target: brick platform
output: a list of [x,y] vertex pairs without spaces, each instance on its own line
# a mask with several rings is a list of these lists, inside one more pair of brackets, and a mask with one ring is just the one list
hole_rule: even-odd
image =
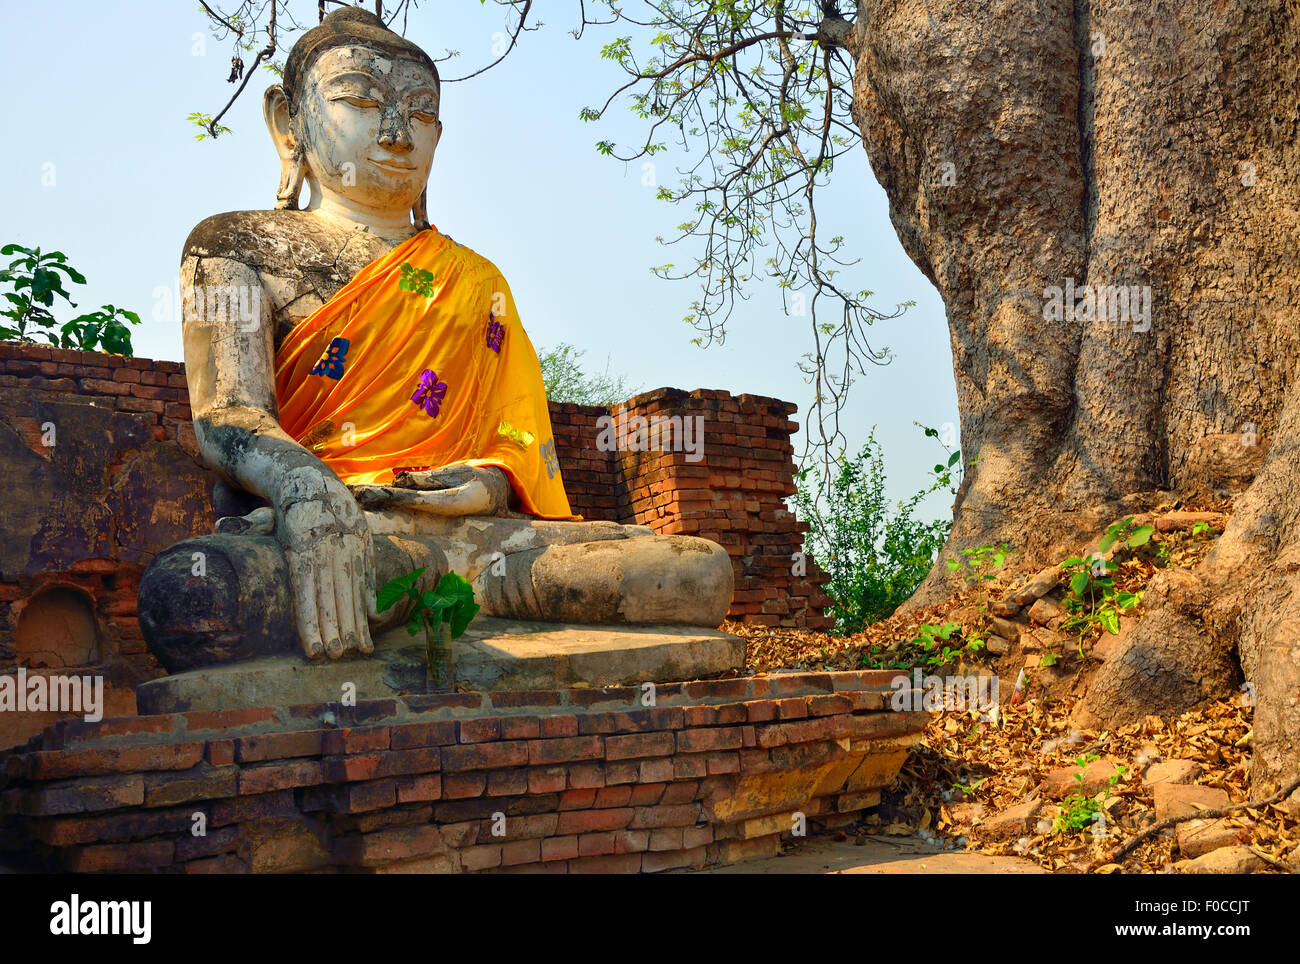
[[411,697],[346,705],[328,704],[58,723],[1,758],[0,845],[59,870],[205,873],[326,871],[409,872],[510,871],[555,872],[651,872],[773,855],[804,819],[809,830],[844,825],[875,804],[925,726],[926,714],[889,711],[891,671],[794,674],[657,686],[653,708],[644,708],[639,687]]

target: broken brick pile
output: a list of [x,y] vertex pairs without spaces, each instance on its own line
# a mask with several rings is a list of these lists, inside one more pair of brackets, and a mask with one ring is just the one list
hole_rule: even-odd
[[648,872],[729,862],[778,852],[783,836],[849,824],[880,797],[924,728],[928,715],[890,710],[892,671],[864,671],[743,678],[657,686],[651,708],[641,687],[405,697],[398,699],[124,718],[93,723],[63,721],[0,757],[0,849],[67,871],[279,872],[316,871],[439,872],[509,870],[553,872]]

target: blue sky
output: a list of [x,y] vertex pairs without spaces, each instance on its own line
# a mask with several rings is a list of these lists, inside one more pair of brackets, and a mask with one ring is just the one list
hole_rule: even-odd
[[[586,350],[585,366],[623,372],[640,387],[716,388],[774,396],[799,403],[802,425],[809,390],[795,364],[809,346],[808,319],[785,317],[775,288],[758,288],[730,323],[727,343],[702,350],[689,343],[695,332],[681,320],[697,291],[692,283],[659,281],[648,266],[686,258],[654,241],[685,218],[642,183],[642,169],[597,155],[595,141],[629,133],[628,123],[582,123],[579,108],[601,103],[620,81],[621,71],[597,55],[610,34],[570,37],[577,4],[550,0],[543,30],[527,34],[505,63],[476,79],[443,87],[443,134],[430,181],[430,217],[439,229],[495,261],[509,281],[524,324],[538,348],[566,341]],[[156,291],[174,288],[182,244],[192,225],[215,212],[273,207],[279,166],[260,115],[261,91],[276,78],[263,71],[224,120],[234,135],[198,143],[186,116],[194,110],[215,114],[228,97],[229,45],[212,39],[197,3],[71,1],[56,7],[6,3],[0,45],[0,78],[5,90],[0,239],[62,250],[89,281],[77,301],[82,310],[109,303],[137,310],[145,321],[133,334],[137,356],[181,359],[180,322],[153,319]],[[846,423],[854,448],[874,424],[885,451],[893,498],[919,488],[938,451],[913,425],[958,421],[949,342],[941,299],[901,249],[888,217],[887,200],[859,150],[842,160],[818,210],[830,233],[843,233],[860,262],[845,286],[872,290],[882,311],[906,300],[918,303],[899,320],[877,324],[872,341],[895,350],[896,361],[859,379]],[[425,4],[412,14],[407,34],[436,57],[453,48],[463,53],[442,71],[451,77],[488,62],[503,19],[491,4]],[[659,179],[673,185],[672,162],[659,159]]]

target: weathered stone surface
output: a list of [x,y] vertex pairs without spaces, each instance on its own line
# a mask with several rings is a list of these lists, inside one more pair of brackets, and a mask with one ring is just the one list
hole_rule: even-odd
[[[1107,788],[1110,778],[1117,774],[1117,767],[1110,761],[1103,758],[1089,762],[1081,772],[1077,766],[1058,768],[1050,771],[1039,785],[1038,792],[1048,799],[1058,800],[1077,792],[1081,792],[1086,796],[1090,797]],[[1075,777],[1082,772],[1083,778],[1082,783]]]
[[1226,846],[1211,851],[1193,859],[1181,860],[1174,863],[1173,868],[1175,872],[1186,874],[1248,874],[1257,872],[1266,866],[1265,862],[1260,858],[1247,846]]
[[1179,851],[1184,857],[1195,858],[1221,848],[1234,846],[1246,842],[1249,838],[1249,830],[1231,825],[1227,819],[1218,819],[1194,819],[1178,824],[1176,834]]
[[997,635],[990,635],[986,641],[986,646],[989,652],[995,655],[1003,655],[1010,651],[1011,644],[1009,640]]
[[1066,613],[1064,609],[1054,601],[1047,597],[1038,599],[1028,610],[1028,619],[1036,625],[1047,625],[1054,620],[1064,617]]
[[[744,659],[744,642],[738,637],[704,627],[631,626],[616,627],[509,621],[479,616],[463,636],[453,641],[453,672],[457,683],[478,690],[526,690],[565,687],[577,683],[596,687],[708,677],[741,667]],[[182,672],[141,685],[136,693],[142,712],[157,713],[337,701],[345,683],[354,685],[358,699],[386,698],[400,692],[423,692],[427,683],[423,639],[410,637],[403,627],[378,637],[374,654],[366,659],[315,664],[294,653]]]
[[996,841],[1017,838],[1028,832],[1042,807],[1042,801],[1032,796],[1021,803],[1009,808],[979,824],[981,837]]
[[1163,820],[1207,809],[1217,809],[1227,806],[1230,801],[1228,794],[1220,789],[1206,786],[1174,783],[1157,783],[1154,788],[1154,800],[1157,819]]
[[1164,783],[1175,784],[1190,784],[1202,771],[1201,765],[1195,761],[1180,759],[1173,759],[1155,764],[1148,768],[1143,776],[1143,784],[1147,786]]
[[1029,606],[1056,587],[1060,581],[1059,567],[1052,566],[1041,570],[1032,577],[1025,586],[1016,591],[1009,597],[1012,602],[1022,607]]

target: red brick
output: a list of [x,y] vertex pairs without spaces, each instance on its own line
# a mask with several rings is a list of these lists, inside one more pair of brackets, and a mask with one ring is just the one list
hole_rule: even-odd
[[821,717],[796,722],[775,724],[759,728],[757,732],[758,746],[766,748],[795,743],[802,743],[842,738],[849,735],[848,717]]
[[562,835],[575,833],[579,834],[622,829],[627,827],[635,812],[632,808],[612,808],[599,810],[569,810],[560,813],[556,833]]
[[[390,744],[390,730],[388,726],[379,725],[344,728],[327,731],[322,740],[322,752],[329,755],[351,754],[388,749]],[[412,724],[417,727],[422,724]]]
[[238,789],[241,796],[266,793],[271,791],[315,785],[325,781],[321,763],[317,761],[295,761],[290,763],[281,763],[244,768],[239,775]]
[[704,845],[698,847],[682,850],[658,853],[645,853],[642,858],[642,873],[654,873],[672,869],[688,867],[703,867],[707,862],[707,849]]
[[653,784],[642,784],[633,786],[629,802],[633,806],[649,806],[659,802],[665,791],[665,784],[655,783]]
[[578,840],[579,855],[583,857],[608,855],[616,853],[616,835],[611,832],[583,833]]
[[683,755],[673,758],[673,776],[677,781],[706,776],[708,772],[707,757],[700,755]]
[[502,739],[510,740],[521,739],[536,739],[540,737],[540,720],[536,717],[502,717],[501,722]]
[[540,839],[526,839],[513,841],[503,844],[501,848],[501,866],[513,866],[522,864],[538,862],[540,860],[541,848]]
[[642,761],[638,766],[638,782],[645,783],[665,783],[674,779],[675,774],[672,757]]
[[604,785],[613,786],[624,784],[633,784],[639,781],[639,765],[633,761],[612,761],[605,764],[604,769]]
[[741,731],[734,727],[725,727],[721,728],[705,728],[686,730],[677,734],[677,748],[679,753],[693,753],[723,750],[739,749],[742,744]]
[[545,738],[574,737],[578,735],[578,720],[575,714],[541,717],[539,721],[540,725],[540,737]]
[[717,719],[717,710],[711,706],[689,706],[683,708],[685,727],[713,725]]
[[767,722],[776,719],[777,707],[776,701],[770,700],[763,700],[745,704],[748,722],[753,723]]
[[233,764],[235,759],[235,743],[233,739],[210,740],[207,745],[206,756],[209,763],[219,766]]
[[655,829],[663,827],[695,826],[700,807],[694,804],[676,805],[661,805],[653,807],[636,808],[628,826],[632,829]]
[[826,695],[811,696],[807,698],[807,706],[809,715],[815,717],[830,715],[851,713],[854,704],[851,699],[845,695],[838,694]]
[[787,698],[776,701],[778,719],[785,720],[801,719],[808,716],[808,705],[806,699],[800,698]]
[[403,803],[427,801],[435,801],[441,799],[442,779],[437,773],[397,778],[395,783],[396,789],[396,799],[398,803]]
[[[528,741],[530,763],[540,765],[579,760],[601,759],[604,755],[604,745],[603,738],[599,736],[577,737]],[[546,719],[543,719],[543,732],[545,732]]]
[[709,775],[738,773],[740,769],[740,759],[738,753],[712,753],[707,755],[707,771]]
[[559,837],[550,837],[542,840],[541,847],[541,861],[567,860],[578,857],[578,835]]
[[683,848],[683,829],[678,827],[658,828],[651,831],[649,839],[648,849],[652,851],[666,851],[679,850]]
[[661,796],[659,802],[666,805],[675,805],[688,803],[696,799],[699,787],[699,783],[696,779],[668,784]]
[[520,796],[528,794],[528,771],[523,769],[513,769],[493,772],[489,773],[486,789],[487,796]]
[[596,794],[593,806],[597,808],[620,807],[629,805],[633,795],[633,786],[622,786],[602,788]]
[[479,719],[469,719],[459,721],[459,743],[470,744],[499,740],[502,732],[501,720],[497,718],[483,718]]
[[137,841],[132,843],[100,845],[75,848],[66,854],[66,869],[73,873],[113,872],[149,870],[170,866],[174,857],[174,844],[170,841]]
[[565,770],[560,767],[550,767],[548,768],[533,768],[528,771],[529,790],[530,794],[541,794],[561,791],[566,787],[567,783]]
[[444,844],[438,827],[425,825],[374,831],[363,836],[338,842],[336,846],[343,859],[350,863],[371,866],[435,853],[443,849]]
[[271,733],[242,737],[235,740],[236,758],[240,763],[248,763],[300,757],[319,756],[322,751],[322,744],[327,731],[323,729],[280,733]]
[[641,867],[641,854],[629,854],[602,856],[582,858],[569,861],[568,868],[570,873],[596,874],[635,874],[639,872]]
[[203,757],[204,743],[195,741],[191,742],[147,746],[77,750],[59,750],[33,753],[28,756],[26,772],[35,780],[54,780],[73,777],[83,777],[157,770],[177,770],[188,769],[198,764]]
[[568,790],[560,794],[558,807],[560,811],[589,809],[594,805],[598,791],[596,788],[579,788]]
[[470,772],[443,775],[443,799],[459,799],[477,797],[483,794],[486,784],[486,776],[481,772]]
[[499,867],[502,861],[502,850],[501,845],[490,844],[470,847],[460,850],[459,854],[462,865],[466,871],[474,871]]
[[300,819],[300,813],[295,803],[294,793],[290,790],[276,792],[227,800],[220,800],[213,803],[209,822],[209,826],[220,826],[233,823],[242,823],[265,820]]
[[186,721],[187,732],[206,730],[226,731],[243,726],[249,726],[273,721],[275,716],[275,707],[252,707],[242,709],[211,711],[194,711],[183,714]]
[[639,733],[627,735],[612,735],[605,738],[606,758],[612,760],[631,759],[635,758],[673,755],[676,745],[673,732],[659,732]]
[[401,724],[391,725],[391,745],[393,749],[405,749],[434,746],[446,746],[458,743],[458,731],[456,720],[440,721]]

